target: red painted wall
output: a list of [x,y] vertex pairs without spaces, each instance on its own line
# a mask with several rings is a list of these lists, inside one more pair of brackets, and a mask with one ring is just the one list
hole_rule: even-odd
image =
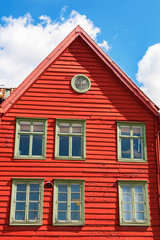
[[[155,140],[155,117],[131,94],[105,65],[101,62],[81,39],[77,38],[70,46],[35,82],[2,118],[0,129],[0,240],[27,240],[31,239],[36,240],[73,240],[96,240],[102,239],[117,240],[156,240],[160,239],[160,220],[158,202],[156,167]],[[66,227],[52,226],[53,196],[53,189],[44,189],[43,226],[9,226],[12,177],[40,177],[45,178],[45,181],[50,181],[54,178],[85,179],[85,226],[81,227]],[[148,180],[149,202],[151,223],[151,227],[127,227],[119,226],[119,213],[117,179],[136,180]],[[47,149],[46,160],[27,160],[13,159],[14,149],[14,142],[16,117],[41,117],[48,118],[47,137]],[[54,160],[54,154],[55,118],[80,119],[86,119],[86,161],[78,161]],[[146,122],[147,154],[148,159],[147,163],[126,163],[117,161],[117,135],[116,121],[127,121]],[[76,93],[71,87],[71,78],[77,74],[83,74],[89,77],[91,81],[91,89],[87,92],[83,94]]]

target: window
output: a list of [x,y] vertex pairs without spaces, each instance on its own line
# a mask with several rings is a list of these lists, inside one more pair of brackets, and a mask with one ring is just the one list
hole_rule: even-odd
[[82,180],[68,180],[65,179],[61,180],[55,180],[54,183],[54,194],[53,213],[53,225],[84,225],[84,181]]
[[141,123],[132,123],[118,122],[117,125],[117,136],[118,156],[118,161],[128,161],[139,162],[143,162],[147,161],[146,148],[146,143],[145,128],[145,124]]
[[90,88],[91,87],[91,83],[89,79],[89,78],[84,75],[79,74],[79,75],[74,76],[71,81],[71,85],[74,90],[79,93],[83,93],[87,92]]
[[70,120],[64,119],[66,120],[57,120],[56,123],[56,127],[55,146],[55,158],[58,159],[63,159],[80,160],[84,160],[85,158],[85,121],[74,120]]
[[15,146],[15,148],[14,158],[36,159],[45,159],[46,151],[46,140],[47,124],[47,120],[45,119],[17,119],[16,124]]
[[11,208],[10,219],[10,225],[42,225],[42,221],[43,197],[43,179],[13,179],[12,188]]
[[147,183],[146,181],[141,182],[135,181],[130,182],[126,181],[119,181],[119,204],[120,208],[119,212],[120,218],[120,225],[128,225],[132,226],[137,225],[144,226],[148,226],[150,225],[149,212],[148,198]]

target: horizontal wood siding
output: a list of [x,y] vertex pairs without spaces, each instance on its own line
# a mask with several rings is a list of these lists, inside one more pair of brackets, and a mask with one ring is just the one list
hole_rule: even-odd
[[[81,39],[77,39],[35,82],[19,99],[2,118],[0,129],[0,230],[0,240],[27,240],[31,239],[36,240],[81,240],[145,240],[160,240],[160,220],[158,203],[157,182],[157,172],[155,148],[155,118],[122,84],[114,75],[93,53],[85,44]],[[48,181],[54,182],[54,178],[79,179],[85,179],[85,226],[81,227],[76,226],[70,227],[64,226],[52,226],[53,194],[53,189],[44,188],[43,226],[9,226],[12,177],[41,178],[45,178],[45,183]],[[129,227],[119,226],[118,183],[119,179],[134,180],[148,180],[149,203],[150,209],[151,227]],[[14,151],[15,129],[16,117],[41,117],[48,118],[47,137],[46,156],[46,160],[33,160],[13,159]],[[55,160],[54,158],[55,118],[76,119],[86,119],[86,161]],[[130,163],[117,161],[117,121],[129,121],[142,122],[146,123],[147,149],[147,163]],[[91,89],[87,92],[83,94],[76,93],[71,87],[71,78],[77,74],[85,74],[91,81]]]

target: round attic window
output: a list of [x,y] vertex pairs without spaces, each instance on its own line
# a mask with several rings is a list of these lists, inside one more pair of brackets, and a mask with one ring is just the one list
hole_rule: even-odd
[[71,81],[71,85],[72,87],[76,92],[83,93],[87,92],[90,88],[91,87],[91,83],[89,79],[89,78],[84,75],[79,75],[81,74],[74,76]]

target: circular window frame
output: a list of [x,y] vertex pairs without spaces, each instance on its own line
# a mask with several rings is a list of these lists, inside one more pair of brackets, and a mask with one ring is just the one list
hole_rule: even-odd
[[[74,90],[79,93],[83,93],[87,92],[90,88],[91,87],[91,83],[90,79],[86,76],[82,74],[77,74],[79,75],[76,75],[72,78],[71,83],[71,85],[73,89]],[[86,79],[88,84],[88,85],[85,89],[81,90],[76,87],[75,82],[78,77],[82,77]]]

